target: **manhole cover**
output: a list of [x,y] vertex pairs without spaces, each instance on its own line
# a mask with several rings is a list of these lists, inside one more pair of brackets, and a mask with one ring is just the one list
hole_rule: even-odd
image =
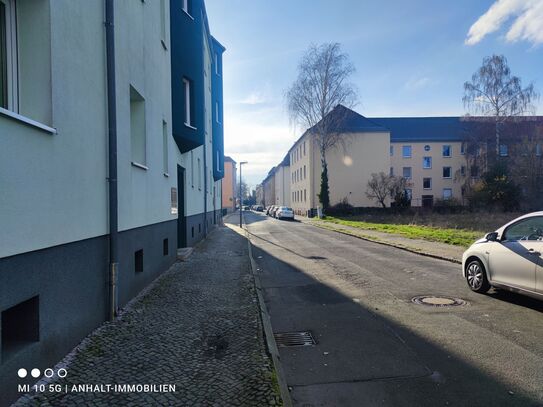
[[297,332],[275,333],[274,335],[276,342],[279,347],[311,346],[316,344],[316,343],[310,331],[305,331],[301,332]]
[[414,297],[411,301],[416,304],[431,306],[436,307],[459,306],[467,304],[464,300],[456,298],[445,296],[435,296],[429,295],[427,296],[418,296]]

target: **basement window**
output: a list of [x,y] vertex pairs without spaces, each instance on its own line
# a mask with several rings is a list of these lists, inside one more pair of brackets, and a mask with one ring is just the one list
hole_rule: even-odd
[[134,256],[135,264],[135,271],[136,273],[140,273],[143,272],[144,268],[143,255],[143,249],[141,249],[136,251]]
[[39,296],[35,296],[30,299],[20,303],[6,310],[1,313],[1,345],[2,361],[6,361],[18,352],[35,342],[39,342]]
[[163,255],[166,256],[169,254],[169,239],[167,238],[165,239],[163,239]]

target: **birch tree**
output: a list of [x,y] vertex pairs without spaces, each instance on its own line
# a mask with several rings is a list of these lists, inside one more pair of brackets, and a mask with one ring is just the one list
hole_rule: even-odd
[[[349,108],[354,107],[357,98],[355,89],[349,80],[355,70],[346,53],[342,51],[339,43],[327,43],[326,44],[310,46],[302,58],[298,68],[298,76],[287,92],[287,106],[292,121],[300,124],[307,129],[319,151],[321,163],[321,181],[319,199],[324,211],[328,208],[330,202],[328,180],[328,170],[326,158],[327,152],[345,143],[345,138],[341,131],[342,123],[345,119],[346,109],[339,109],[339,105]],[[330,114],[334,110],[334,114]]]

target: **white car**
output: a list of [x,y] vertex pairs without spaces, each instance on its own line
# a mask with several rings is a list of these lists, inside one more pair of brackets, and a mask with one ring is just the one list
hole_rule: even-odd
[[493,232],[487,234],[484,238],[477,241],[463,253],[462,265],[463,275],[469,287],[475,292],[484,293],[492,287],[504,289],[537,298],[543,299],[543,212],[535,212],[520,217],[512,221]]
[[275,213],[275,217],[278,219],[294,219],[294,213],[292,209],[288,207],[283,206],[279,206],[281,207],[278,207]]

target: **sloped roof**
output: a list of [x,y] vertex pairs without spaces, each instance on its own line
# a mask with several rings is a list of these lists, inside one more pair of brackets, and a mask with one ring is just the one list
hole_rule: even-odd
[[330,120],[332,124],[331,130],[338,132],[386,132],[389,130],[380,124],[342,105],[337,105],[325,118],[324,120]]
[[397,117],[395,118],[371,118],[371,120],[390,130],[391,142],[414,141],[461,141],[464,137],[466,131],[470,126],[469,122],[465,121],[460,117]]
[[224,161],[227,162],[231,162],[236,163],[236,161],[232,159],[232,158],[228,156],[224,156]]

